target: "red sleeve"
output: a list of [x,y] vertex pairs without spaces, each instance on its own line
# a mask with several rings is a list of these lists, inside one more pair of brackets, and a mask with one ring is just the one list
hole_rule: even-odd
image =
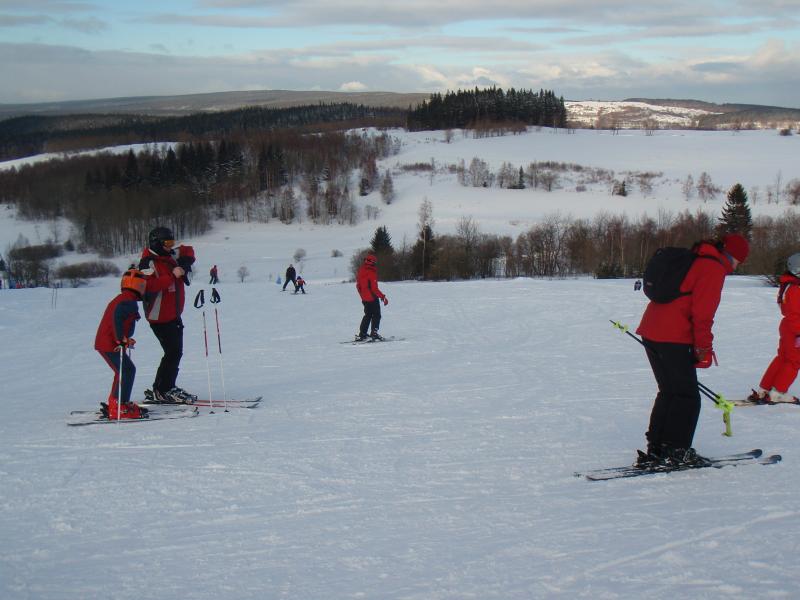
[[713,337],[712,329],[715,314],[720,302],[725,276],[724,267],[711,261],[696,261],[695,280],[692,290],[691,299],[690,317],[692,322],[693,340],[694,346],[700,348],[711,348],[713,343]]
[[800,335],[800,286],[796,285],[789,285],[784,294],[782,312],[784,316],[784,320],[788,323],[789,330],[796,335]]
[[377,273],[371,273],[370,280],[370,289],[378,298],[383,299],[385,296],[381,291],[378,286]]

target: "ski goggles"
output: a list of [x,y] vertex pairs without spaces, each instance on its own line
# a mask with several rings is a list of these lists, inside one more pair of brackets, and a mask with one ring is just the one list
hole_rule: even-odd
[[174,239],[171,239],[167,240],[163,240],[162,244],[163,244],[164,247],[168,249],[172,249],[175,245],[175,241]]

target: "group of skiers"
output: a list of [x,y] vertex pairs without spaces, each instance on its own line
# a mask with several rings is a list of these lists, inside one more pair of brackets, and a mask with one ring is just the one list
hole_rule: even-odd
[[[127,350],[134,348],[136,342],[133,336],[136,324],[140,317],[138,302],[143,302],[145,317],[164,351],[151,390],[144,391],[147,401],[158,403],[191,403],[197,400],[196,396],[177,386],[176,382],[183,353],[183,328],[182,316],[185,300],[185,286],[189,284],[195,257],[193,247],[186,245],[176,246],[175,237],[172,231],[165,227],[157,227],[149,233],[147,247],[143,250],[138,267],[131,266],[122,276],[120,293],[109,302],[100,321],[95,340],[95,347],[114,373],[112,388],[106,403],[101,404],[104,416],[110,419],[139,419],[147,417],[147,408],[130,401],[136,370]],[[380,302],[387,306],[389,300],[378,287],[376,255],[369,253],[358,271],[356,286],[364,308],[364,314],[356,340],[383,339],[378,332],[381,317]],[[283,289],[292,280],[296,292],[305,293],[305,282],[290,263]],[[217,268],[215,264],[210,271],[210,284],[218,283]]]
[[110,419],[136,419],[147,417],[147,409],[130,401],[135,373],[135,368],[126,350],[134,347],[136,342],[133,336],[136,323],[141,317],[137,302],[143,302],[146,319],[164,351],[149,395],[153,402],[182,403],[193,402],[197,397],[178,387],[176,381],[183,352],[183,328],[182,315],[185,299],[185,287],[188,283],[195,259],[193,247],[187,245],[175,246],[175,236],[167,227],[157,227],[148,234],[148,245],[143,251],[137,268],[131,267],[123,274],[120,293],[106,307],[95,337],[95,347],[114,372],[114,379],[107,403],[103,407],[104,414]]
[[[696,369],[705,369],[717,363],[713,345],[712,325],[720,300],[725,278],[748,258],[749,244],[745,236],[731,232],[717,241],[702,241],[695,245],[689,269],[680,282],[677,297],[669,302],[649,301],[637,330],[641,336],[658,388],[646,434],[647,451],[639,451],[635,465],[645,469],[662,468],[682,468],[709,464],[708,459],[697,454],[692,445],[701,405]],[[770,364],[757,389],[747,399],[756,403],[796,402],[787,392],[800,370],[800,254],[794,254],[787,260],[787,271],[780,279],[778,301],[783,317],[779,328],[780,340],[777,355]],[[644,285],[647,294],[649,284],[646,270]]]

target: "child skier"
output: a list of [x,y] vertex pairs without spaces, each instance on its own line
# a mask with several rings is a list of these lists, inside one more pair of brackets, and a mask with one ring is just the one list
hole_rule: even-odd
[[306,293],[304,289],[305,281],[302,277],[298,275],[295,281],[295,290],[294,294],[297,294],[300,290],[303,294],[307,294]]
[[[129,401],[135,376],[135,367],[125,349],[134,347],[136,341],[131,337],[134,332],[136,321],[140,319],[137,303],[143,300],[146,287],[146,278],[139,270],[129,269],[123,275],[121,282],[121,292],[110,302],[105,310],[97,331],[95,342],[95,348],[101,355],[114,372],[114,379],[108,399],[107,406],[103,405],[103,413],[110,419],[139,419],[147,417],[147,409]],[[122,376],[121,398],[118,398],[120,386],[118,380]]]
[[378,287],[377,275],[376,256],[371,253],[365,257],[363,265],[359,269],[356,276],[358,292],[361,298],[364,309],[364,316],[360,324],[359,332],[356,337],[356,341],[363,341],[367,339],[367,329],[371,326],[370,336],[374,341],[383,339],[378,333],[381,317],[380,300],[384,305],[388,305],[388,299]]
[[779,326],[779,343],[777,354],[768,367],[761,380],[759,389],[754,391],[747,399],[758,404],[783,403],[800,403],[797,399],[788,393],[789,388],[796,379],[800,365],[800,253],[795,253],[787,261],[787,270],[780,278],[780,286],[777,299],[783,317]]

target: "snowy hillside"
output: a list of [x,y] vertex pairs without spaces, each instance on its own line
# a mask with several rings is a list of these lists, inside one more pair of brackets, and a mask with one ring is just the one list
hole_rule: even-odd
[[[205,408],[197,419],[73,428],[64,425],[69,410],[90,410],[107,397],[112,373],[91,346],[102,311],[117,289],[117,279],[95,280],[86,288],[0,290],[0,363],[4,377],[0,421],[0,599],[326,599],[737,598],[792,598],[800,595],[797,561],[800,508],[794,484],[800,476],[800,409],[794,406],[736,408],[732,438],[723,437],[722,415],[705,400],[694,444],[702,454],[717,455],[759,447],[785,457],[781,465],[731,467],[602,483],[574,478],[574,471],[630,463],[641,446],[654,393],[651,371],[638,344],[611,328],[609,318],[636,325],[646,303],[628,280],[520,280],[380,284],[389,299],[380,331],[404,340],[358,346],[340,343],[354,335],[362,310],[348,272],[351,252],[366,246],[377,225],[386,225],[397,243],[414,235],[419,203],[432,200],[437,232],[452,232],[461,216],[472,215],[485,232],[516,235],[549,213],[590,216],[600,211],[658,215],[659,211],[720,210],[723,196],[705,203],[680,196],[680,181],[706,170],[721,188],[740,182],[750,191],[797,177],[798,136],[780,137],[774,132],[645,132],[556,134],[543,130],[519,136],[474,140],[458,135],[448,144],[440,133],[402,134],[402,151],[379,166],[395,170],[396,202],[386,207],[375,193],[357,202],[381,207],[380,218],[349,226],[218,223],[208,235],[188,241],[198,252],[197,275],[189,294],[210,289],[204,276],[215,262],[221,274],[219,311],[225,390],[230,397],[265,396],[260,409],[211,413]],[[753,278],[729,278],[714,328],[720,366],[701,373],[703,383],[731,398],[741,397],[757,384],[775,349],[779,316],[772,290]],[[652,192],[613,198],[602,182],[578,192],[575,171],[554,191],[462,187],[446,166],[478,156],[497,170],[503,162],[562,161],[594,168],[661,172]],[[214,309],[206,305],[210,360],[204,354],[202,312],[188,305],[180,385],[201,395],[222,395]],[[138,399],[152,382],[160,352],[149,326],[139,323],[134,394]],[[36,244],[68,225],[21,223],[5,208],[0,213],[2,248],[23,234]],[[275,283],[299,247],[308,251],[300,269],[309,281],[307,296],[282,293]],[[402,171],[402,165],[433,160],[435,175]],[[759,201],[753,213],[779,215],[789,207]],[[242,284],[234,273],[244,264],[252,274]]]

